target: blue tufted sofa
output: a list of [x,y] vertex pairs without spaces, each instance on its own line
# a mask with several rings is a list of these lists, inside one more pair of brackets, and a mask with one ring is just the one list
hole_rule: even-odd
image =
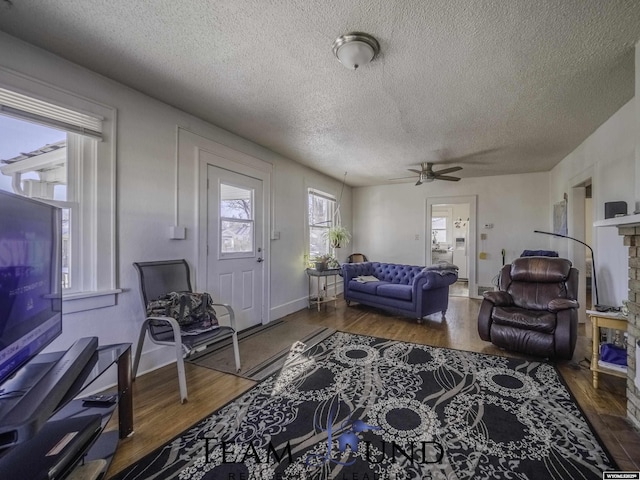
[[[425,267],[375,262],[342,264],[342,274],[344,281],[344,298],[349,306],[351,301],[380,308],[394,313],[413,317],[421,320],[424,316],[437,312],[442,312],[443,318],[448,307],[448,296],[449,286],[457,280],[457,269],[437,270],[424,269]],[[364,276],[375,276],[379,281],[361,283],[355,279]]]

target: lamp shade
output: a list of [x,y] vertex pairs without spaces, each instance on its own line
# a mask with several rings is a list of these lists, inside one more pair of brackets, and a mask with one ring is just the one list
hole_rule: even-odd
[[379,52],[379,45],[376,39],[367,34],[358,32],[354,32],[337,38],[333,45],[333,52],[340,62],[346,67],[353,70],[372,61]]

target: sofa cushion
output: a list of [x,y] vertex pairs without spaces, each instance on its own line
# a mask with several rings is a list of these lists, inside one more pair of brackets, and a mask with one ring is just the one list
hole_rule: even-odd
[[508,326],[528,330],[533,330],[544,333],[551,334],[555,331],[556,323],[556,314],[545,310],[529,310],[516,307],[495,307],[493,311],[492,317],[495,324]]
[[412,299],[412,285],[394,284],[385,283],[380,285],[376,291],[376,295],[392,298],[411,301]]
[[386,282],[370,282],[362,283],[352,279],[349,283],[348,287],[350,290],[375,295],[379,286],[384,285],[389,283]]

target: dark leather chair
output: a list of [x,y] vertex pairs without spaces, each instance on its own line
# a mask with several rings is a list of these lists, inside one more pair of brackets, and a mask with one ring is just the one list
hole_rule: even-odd
[[358,263],[367,262],[369,261],[365,255],[361,253],[353,253],[347,257],[347,263]]
[[481,338],[505,349],[537,356],[562,359],[572,359],[577,337],[578,311],[577,293],[578,287],[578,273],[569,260],[561,258],[532,256],[517,258],[510,264],[503,266],[500,274],[499,291],[485,292],[478,318],[478,330]]

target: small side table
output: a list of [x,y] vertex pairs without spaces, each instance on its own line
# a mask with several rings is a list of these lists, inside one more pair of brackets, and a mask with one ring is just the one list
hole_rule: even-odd
[[[335,291],[337,280],[337,276],[339,275],[340,269],[329,269],[321,271],[307,267],[306,272],[308,276],[308,309],[313,305],[317,305],[318,311],[320,311],[320,304],[332,301],[334,302],[334,307],[337,307],[337,295]],[[329,277],[333,277],[334,281],[334,295],[328,296],[326,289],[321,290],[320,286],[322,277],[328,278]],[[315,298],[312,293],[312,277],[316,277],[316,287]],[[325,295],[323,298],[320,291],[324,291]]]
[[603,373],[623,378],[627,377],[626,372],[622,372],[599,366],[598,362],[600,357],[600,328],[610,328],[627,332],[627,317],[618,313],[604,312],[600,312],[592,310],[587,310],[586,313],[590,317],[592,324],[592,356],[590,368],[592,372],[592,382],[594,388],[598,389],[598,379],[599,373]]

